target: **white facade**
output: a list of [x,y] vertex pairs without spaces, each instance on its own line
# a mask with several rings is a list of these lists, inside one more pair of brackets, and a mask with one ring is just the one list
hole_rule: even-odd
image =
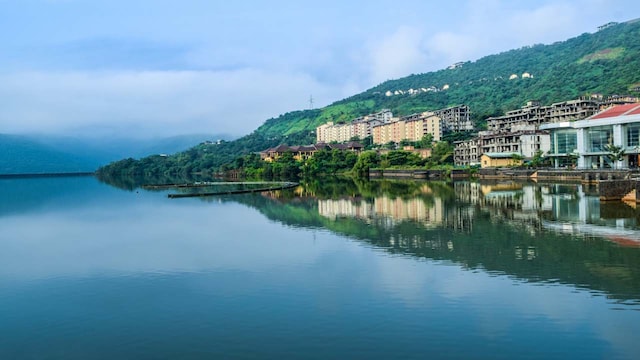
[[[631,104],[611,108],[601,113],[584,120],[543,125],[540,128],[551,131],[551,146],[550,155],[554,160],[554,166],[560,167],[569,165],[572,157],[576,157],[577,167],[584,169],[637,167],[640,150],[640,104]],[[622,148],[625,154],[622,159],[614,162],[610,157],[611,152],[607,149],[611,145]]]

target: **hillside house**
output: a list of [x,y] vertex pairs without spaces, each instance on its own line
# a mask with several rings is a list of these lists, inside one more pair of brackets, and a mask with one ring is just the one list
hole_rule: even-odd
[[363,145],[357,142],[350,142],[343,144],[335,144],[319,143],[312,145],[294,146],[280,145],[276,147],[264,150],[265,151],[260,152],[260,156],[263,161],[272,162],[276,160],[289,151],[293,154],[293,158],[299,161],[308,159],[314,155],[317,151],[325,149],[330,150],[334,149],[344,151],[351,151],[356,153],[360,153],[364,147]]

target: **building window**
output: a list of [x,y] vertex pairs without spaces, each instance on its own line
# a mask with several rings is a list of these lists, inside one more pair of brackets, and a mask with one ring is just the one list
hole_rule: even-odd
[[595,127],[587,130],[587,136],[588,152],[606,152],[606,146],[613,143],[612,126],[604,126],[602,127]]
[[551,136],[551,152],[555,154],[566,154],[574,152],[577,148],[577,134],[575,130],[562,130],[560,131],[554,132],[553,136]]
[[640,124],[631,124],[627,126],[627,139],[626,146],[629,147],[636,147],[640,146]]

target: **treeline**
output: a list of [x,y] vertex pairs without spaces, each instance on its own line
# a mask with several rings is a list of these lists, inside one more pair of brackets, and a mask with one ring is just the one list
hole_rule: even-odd
[[215,172],[250,179],[287,179],[344,173],[348,173],[358,176],[367,176],[370,168],[417,167],[429,168],[453,165],[453,146],[446,142],[438,142],[433,147],[430,157],[424,158],[413,152],[401,150],[368,150],[359,154],[349,151],[334,149],[325,149],[317,151],[313,156],[305,159],[296,159],[293,152],[286,152],[273,161],[268,162],[261,159],[259,154],[253,153],[240,156],[231,162],[216,168],[207,158],[206,147],[211,145],[201,145],[185,152],[170,156],[150,156],[140,160],[128,159],[118,161],[98,169],[97,174],[100,178],[112,181],[120,176],[137,179],[143,178],[152,179],[170,179],[178,177],[190,177],[196,174],[213,175]]
[[314,155],[306,159],[295,159],[293,152],[287,152],[273,161],[268,162],[261,160],[258,154],[250,154],[237,158],[233,163],[225,165],[222,170],[226,172],[235,172],[237,176],[248,178],[273,179],[288,179],[298,177],[314,177],[324,175],[334,175],[342,173],[347,173],[357,176],[368,176],[369,169],[374,168],[413,167],[431,168],[443,166],[453,166],[453,148],[448,142],[439,142],[433,146],[431,157],[423,158],[415,152],[400,150],[389,150],[385,151],[373,150],[368,150],[358,154],[354,152],[334,149],[325,149],[317,151]]

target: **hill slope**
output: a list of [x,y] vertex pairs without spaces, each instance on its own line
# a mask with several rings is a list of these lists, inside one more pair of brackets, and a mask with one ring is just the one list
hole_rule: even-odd
[[[469,105],[473,113],[473,120],[480,125],[486,117],[500,115],[505,111],[520,107],[529,100],[538,99],[544,104],[569,100],[588,93],[627,94],[640,83],[640,21],[630,21],[591,34],[586,33],[569,40],[548,45],[534,45],[482,58],[474,62],[467,62],[456,68],[414,75],[399,79],[387,81],[369,90],[340,101],[321,109],[291,112],[268,120],[252,133],[237,140],[216,145],[197,146],[173,158],[174,164],[178,165],[185,161],[192,165],[191,170],[204,171],[217,168],[239,156],[283,143],[290,145],[315,143],[315,128],[328,121],[349,121],[353,118],[387,108],[400,115],[461,104]],[[421,91],[409,95],[409,89]],[[526,72],[532,77],[522,77]],[[510,79],[514,75],[518,78]]]
[[48,173],[69,172],[89,172],[95,170],[95,162],[85,155],[77,155],[57,150],[50,146],[39,143],[25,136],[5,135],[0,135],[0,174]]
[[138,158],[155,154],[171,154],[188,149],[195,143],[229,137],[225,136],[207,135],[202,134],[186,135],[167,138],[141,140],[124,138],[105,140],[82,138],[32,135],[6,135],[0,134],[0,174],[7,174],[77,172],[93,172],[100,166],[112,161],[129,156]]

